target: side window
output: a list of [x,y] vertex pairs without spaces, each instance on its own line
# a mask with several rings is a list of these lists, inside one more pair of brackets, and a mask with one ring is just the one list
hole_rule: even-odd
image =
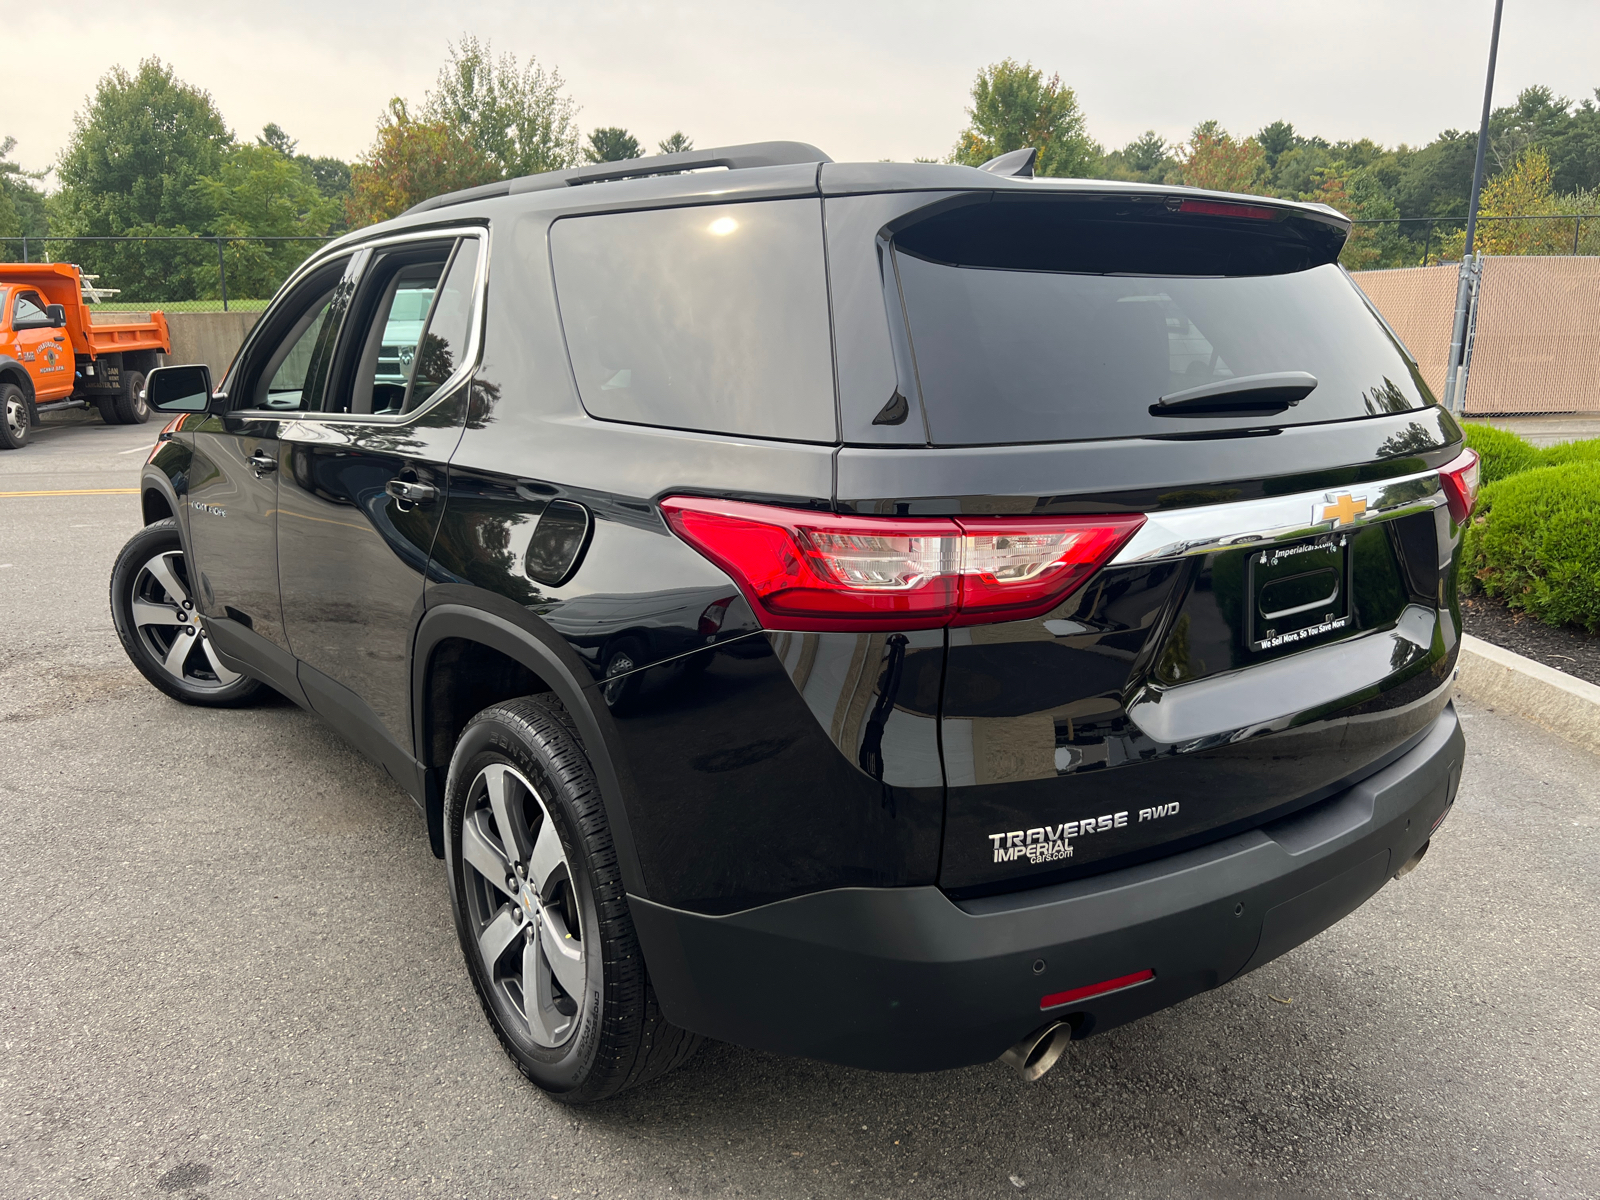
[[475,237],[454,241],[401,246],[378,254],[366,274],[356,306],[357,320],[351,325],[349,384],[334,391],[328,406],[329,410],[389,417],[410,412],[424,405],[465,363],[472,322],[479,244]]
[[344,279],[350,260],[343,258],[318,269],[266,315],[269,324],[253,342],[234,391],[236,408],[282,411],[306,411],[318,409],[327,378],[339,326],[348,303],[350,284]]
[[820,201],[780,200],[563,218],[551,226],[550,241],[561,318],[582,404],[593,417],[682,429],[821,442],[835,441],[837,429]]
[[37,292],[23,292],[18,294],[14,307],[13,322],[13,329],[32,328],[48,324],[48,317],[45,311],[45,303]]

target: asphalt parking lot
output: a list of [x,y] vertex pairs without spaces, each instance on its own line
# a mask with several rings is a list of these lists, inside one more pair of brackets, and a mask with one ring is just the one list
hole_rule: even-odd
[[[185,709],[146,685],[124,658],[106,610],[110,562],[140,521],[136,495],[0,496],[0,1194],[7,1197],[256,1196],[624,1197],[1597,1196],[1600,1180],[1600,760],[1510,715],[1463,705],[1470,750],[1459,802],[1422,866],[1330,931],[1254,974],[1141,1023],[1074,1046],[1055,1072],[1031,1086],[998,1064],[927,1076],[881,1076],[711,1043],[674,1076],[608,1105],[575,1111],[547,1101],[515,1072],[491,1036],[460,962],[440,865],[412,802],[314,719],[286,702],[233,712]],[[132,487],[158,425],[113,428],[76,415],[53,419],[22,452],[0,452],[0,493]]]

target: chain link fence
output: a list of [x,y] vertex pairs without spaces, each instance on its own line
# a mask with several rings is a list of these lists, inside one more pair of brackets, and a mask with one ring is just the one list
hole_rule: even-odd
[[332,237],[293,236],[263,237],[193,235],[56,237],[0,237],[0,262],[69,262],[78,265],[95,290],[94,308],[108,313],[158,308],[166,312],[260,311],[294,270],[318,247]]

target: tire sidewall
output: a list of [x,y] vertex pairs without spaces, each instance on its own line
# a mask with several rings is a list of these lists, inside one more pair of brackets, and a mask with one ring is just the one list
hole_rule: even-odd
[[144,396],[145,374],[137,370],[126,370],[123,374],[123,394],[116,400],[115,410],[121,424],[143,424],[149,420],[150,410]]
[[[22,389],[15,383],[0,383],[0,448],[11,449],[20,449],[27,443],[31,416],[28,410],[28,400]],[[14,403],[21,403],[22,419],[20,433],[15,433],[11,430],[8,409]]]
[[187,556],[176,521],[168,518],[144,527],[126,543],[113,568],[110,585],[110,605],[117,634],[129,658],[151,684],[172,698],[195,706],[230,707],[249,702],[264,685],[248,676],[222,688],[198,688],[187,686],[166,672],[160,664],[152,661],[150,652],[140,637],[132,616],[133,589],[140,570],[151,557],[165,551],[176,551]]
[[[604,1010],[604,932],[599,918],[593,869],[583,850],[578,817],[560,777],[550,769],[549,749],[491,711],[475,719],[464,732],[452,758],[445,795],[446,857],[454,918],[470,977],[499,1039],[523,1073],[544,1090],[557,1094],[581,1089],[594,1067],[601,1039]],[[495,762],[514,766],[532,783],[554,823],[571,872],[585,946],[586,995],[579,1000],[579,1026],[561,1047],[542,1048],[515,1027],[517,1016],[488,976],[476,945],[476,933],[466,895],[467,873],[461,854],[462,829],[469,791],[480,771]]]

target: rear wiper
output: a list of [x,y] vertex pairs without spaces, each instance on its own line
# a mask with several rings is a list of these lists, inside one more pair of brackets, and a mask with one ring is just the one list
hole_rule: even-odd
[[1255,375],[1226,379],[1162,396],[1148,411],[1154,416],[1191,416],[1242,413],[1280,412],[1296,404],[1319,385],[1316,377],[1306,372],[1294,371]]

